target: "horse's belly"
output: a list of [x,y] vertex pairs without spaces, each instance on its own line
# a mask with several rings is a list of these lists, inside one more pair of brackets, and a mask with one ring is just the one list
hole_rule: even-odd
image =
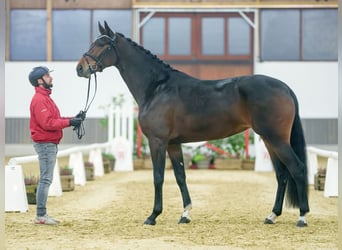
[[199,141],[204,140],[208,140],[221,138],[229,136],[244,130],[248,126],[242,122],[234,119],[224,118],[226,119],[187,119],[184,123],[179,125],[179,129],[178,129],[180,137],[189,140],[195,140]]

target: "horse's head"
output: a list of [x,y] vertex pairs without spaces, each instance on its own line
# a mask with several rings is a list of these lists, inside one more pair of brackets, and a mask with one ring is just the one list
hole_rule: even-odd
[[85,53],[78,63],[76,69],[78,76],[83,77],[89,78],[91,74],[98,72],[102,72],[103,69],[110,66],[114,66],[118,60],[117,53],[115,46],[116,38],[116,34],[111,30],[106,22],[104,22],[104,28],[99,22],[99,30],[101,34],[91,45],[89,50]]

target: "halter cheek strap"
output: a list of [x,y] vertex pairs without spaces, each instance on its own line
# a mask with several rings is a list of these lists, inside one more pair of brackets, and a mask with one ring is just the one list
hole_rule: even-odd
[[[107,48],[102,51],[99,56],[95,56],[87,52],[83,54],[83,56],[87,62],[90,73],[93,74],[97,71],[102,72],[102,71],[104,68],[102,61],[105,56],[106,55],[113,50],[116,55],[117,61],[114,65],[117,65],[119,61],[118,52],[115,45],[116,39],[116,35],[112,38],[106,35],[100,35],[96,40],[103,38],[105,38],[109,39],[109,43],[108,41],[107,46],[108,44]],[[95,64],[90,64],[88,57],[95,61]]]

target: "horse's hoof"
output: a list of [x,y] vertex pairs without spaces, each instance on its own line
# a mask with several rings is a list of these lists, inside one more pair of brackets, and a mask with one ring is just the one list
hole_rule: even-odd
[[266,218],[264,222],[264,224],[274,224],[276,223],[272,220],[268,218]]
[[179,224],[186,224],[191,222],[191,220],[187,217],[181,217],[178,223]]
[[144,223],[144,225],[156,225],[156,221],[155,220],[147,219]]
[[297,225],[295,226],[300,227],[304,227],[308,226],[306,222],[301,220],[299,220],[298,222],[297,220]]

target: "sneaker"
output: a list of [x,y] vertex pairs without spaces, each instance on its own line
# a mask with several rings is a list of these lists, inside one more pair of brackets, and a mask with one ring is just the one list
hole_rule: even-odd
[[56,225],[60,222],[56,220],[54,220],[54,219],[50,217],[47,214],[43,216],[37,216],[34,221],[35,224],[52,225]]

